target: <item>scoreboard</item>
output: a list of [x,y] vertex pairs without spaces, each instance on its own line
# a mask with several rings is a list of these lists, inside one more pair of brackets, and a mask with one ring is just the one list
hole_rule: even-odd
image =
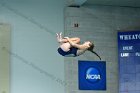
[[129,32],[118,32],[118,51],[119,67],[119,93],[140,93],[140,31],[131,31]]

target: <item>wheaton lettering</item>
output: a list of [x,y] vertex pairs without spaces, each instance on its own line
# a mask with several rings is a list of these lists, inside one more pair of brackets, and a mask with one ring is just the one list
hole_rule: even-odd
[[86,79],[101,79],[100,75],[93,75],[87,74],[86,77]]
[[136,34],[132,35],[120,35],[120,40],[133,40],[140,39],[140,34]]

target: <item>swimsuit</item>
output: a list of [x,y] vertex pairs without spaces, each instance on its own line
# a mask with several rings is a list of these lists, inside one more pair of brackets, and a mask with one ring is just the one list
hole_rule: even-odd
[[77,56],[77,52],[78,48],[72,47],[71,47],[69,51],[64,51],[60,48],[57,49],[59,50],[57,50],[60,55],[65,56],[75,56],[73,57]]

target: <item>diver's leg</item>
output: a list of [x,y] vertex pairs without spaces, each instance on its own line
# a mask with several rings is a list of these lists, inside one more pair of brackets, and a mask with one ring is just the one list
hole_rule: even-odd
[[76,37],[71,38],[67,37],[66,37],[63,38],[67,40],[67,42],[68,42],[67,38],[70,38],[68,39],[74,43],[79,44],[80,42],[80,38]]
[[62,43],[60,46],[61,49],[66,52],[69,51],[72,46],[71,46],[69,42],[65,43]]
[[[57,36],[57,41],[60,43],[67,43],[68,42],[67,38],[66,40],[64,36],[64,38],[59,38],[61,37]],[[76,37],[72,37],[74,38],[68,38],[74,43],[79,44],[80,42],[80,38]]]

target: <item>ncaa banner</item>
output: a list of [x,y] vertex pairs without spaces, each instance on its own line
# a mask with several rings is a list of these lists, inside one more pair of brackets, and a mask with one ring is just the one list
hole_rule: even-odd
[[85,61],[79,60],[78,63],[78,69],[79,77],[78,75],[79,79],[79,90],[106,90],[106,62],[104,61]]
[[131,31],[129,32],[118,32],[118,51],[119,67],[119,93],[140,93],[140,31]]

